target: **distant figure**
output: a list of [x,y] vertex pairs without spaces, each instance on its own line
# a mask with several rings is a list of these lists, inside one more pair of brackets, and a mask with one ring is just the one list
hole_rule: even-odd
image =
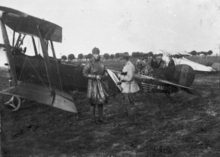
[[143,65],[144,59],[142,58],[138,58],[136,62],[136,66],[138,73],[139,75],[144,67],[144,63]]
[[165,62],[164,67],[176,66],[175,65],[175,63],[173,59],[171,58],[173,57],[164,53],[162,57],[162,60]]
[[[103,118],[103,104],[106,103],[107,103],[108,94],[105,86],[104,85],[103,80],[108,76],[105,66],[101,60],[99,55],[100,51],[97,47],[93,48],[92,53],[93,56],[83,70],[83,75],[88,78],[88,82],[87,97],[89,99],[90,105],[91,114],[93,123],[104,123]],[[98,107],[98,119],[96,119],[95,114],[96,107]]]
[[124,96],[126,106],[126,110],[129,116],[133,116],[134,106],[134,98],[133,93],[135,93],[139,91],[139,87],[135,80],[134,79],[135,68],[133,64],[130,62],[129,57],[129,56],[125,54],[125,55],[122,56],[121,61],[121,62],[124,66],[121,74],[118,74],[118,76],[121,82],[118,84],[121,84],[122,90],[122,92]]
[[152,74],[153,69],[151,65],[152,57],[153,53],[152,56],[150,53],[149,56],[146,58],[145,59],[143,65],[144,63],[144,68],[142,69],[141,74],[144,75],[151,76]]
[[168,67],[173,66],[175,66],[174,60],[173,60],[172,56],[169,56],[169,58]]
[[21,54],[26,52],[26,46],[24,50],[24,52],[22,48],[23,47],[14,47],[13,50],[13,54]]
[[[159,68],[160,64],[159,65],[156,59],[156,56],[152,56],[151,65],[152,68],[155,69]],[[161,63],[161,62],[160,61],[160,63]]]

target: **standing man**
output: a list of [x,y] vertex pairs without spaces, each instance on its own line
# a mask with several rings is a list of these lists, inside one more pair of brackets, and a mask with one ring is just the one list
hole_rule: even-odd
[[159,65],[156,59],[156,56],[154,55],[153,54],[151,62],[151,66],[154,70],[155,69],[159,68],[160,64]]
[[175,66],[175,63],[171,55],[169,55],[169,60],[168,67],[173,66]]
[[133,110],[132,112],[134,105],[134,98],[133,93],[135,93],[139,91],[139,87],[135,80],[134,79],[135,68],[133,64],[131,63],[129,59],[129,55],[125,54],[124,54],[121,59],[121,62],[124,66],[122,71],[118,76],[120,80],[120,83],[122,88],[122,92],[124,96],[126,105],[126,110],[129,115],[129,116],[133,114]]
[[[92,122],[95,123],[103,123],[103,104],[106,103],[107,103],[108,94],[105,86],[103,82],[107,76],[107,72],[105,66],[101,60],[99,54],[100,54],[100,50],[96,47],[92,49],[92,54],[93,56],[83,70],[83,74],[88,80],[87,98],[89,99],[90,105],[90,110],[92,118]],[[98,109],[98,119],[96,119],[95,114],[96,106]]]
[[139,75],[140,73],[141,75],[141,70],[143,69],[142,58],[138,57],[138,59],[136,61],[136,67]]
[[151,63],[152,57],[153,56],[149,55],[148,56],[144,61],[144,67],[141,72],[142,75],[146,75],[151,76],[152,74],[153,68],[151,67]]

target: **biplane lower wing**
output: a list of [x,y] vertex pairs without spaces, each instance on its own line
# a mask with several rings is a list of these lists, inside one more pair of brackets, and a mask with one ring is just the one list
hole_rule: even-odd
[[119,80],[115,74],[116,73],[113,73],[117,71],[112,72],[114,71],[107,69],[107,71],[110,77],[115,84],[117,88],[121,91],[122,91],[122,87],[116,83],[120,82],[119,81]]
[[67,111],[75,113],[77,113],[77,111],[74,103],[73,102],[71,95],[68,94],[60,91],[58,90],[55,91],[55,93],[51,93],[50,89],[49,88],[45,86],[28,83],[21,82],[16,86],[11,87],[0,92],[3,94],[10,95],[14,95],[19,97],[24,98],[44,104],[61,109]]
[[158,83],[152,83],[150,84],[154,84],[156,89],[160,90],[161,91],[175,91],[175,89],[181,90],[180,89],[185,91],[186,92],[190,94],[196,95],[201,97],[199,93],[197,92],[192,88],[181,85],[165,80],[155,78],[150,76],[142,75],[135,75],[135,78],[139,83],[141,80],[142,84],[144,84],[142,83],[149,84],[147,83],[151,81],[156,82]]
[[195,78],[195,71],[189,65],[183,64],[182,65],[178,65],[162,68],[154,69],[152,73],[152,76],[159,79],[166,80],[173,83],[187,87],[191,86]]
[[[141,92],[151,93],[152,92],[165,93],[169,94],[168,93],[176,92],[180,90],[184,90],[186,92],[190,94],[196,95],[201,97],[199,93],[197,92],[192,88],[184,86],[174,83],[170,82],[166,80],[158,79],[150,76],[142,75],[135,75],[134,78],[137,82],[141,90]],[[121,87],[116,83],[119,82],[119,81],[115,74],[120,73],[119,71],[111,70],[107,69],[108,72],[111,78],[114,82],[120,91],[121,91]]]

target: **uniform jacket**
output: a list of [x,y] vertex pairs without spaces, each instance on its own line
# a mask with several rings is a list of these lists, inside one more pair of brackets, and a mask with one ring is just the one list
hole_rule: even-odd
[[136,62],[136,67],[139,73],[140,73],[143,68],[144,68],[144,64],[142,60],[138,59]]
[[152,59],[151,62],[151,67],[154,69],[159,68],[159,65],[156,59]]
[[139,87],[135,80],[134,79],[135,68],[133,64],[129,61],[128,61],[123,68],[122,72],[124,73],[128,72],[127,73],[126,75],[119,75],[120,80],[122,81],[121,88],[122,86],[122,93],[134,93],[138,91],[139,91]]
[[145,60],[144,67],[141,72],[141,74],[151,76],[152,74],[153,68],[151,66],[151,61],[153,60],[149,59],[146,61]]
[[175,66],[174,60],[171,58],[168,64],[168,67],[173,66]]
[[[90,103],[97,104],[102,104],[106,102],[107,102],[108,95],[106,87],[103,81],[107,76],[107,72],[106,71],[105,66],[102,61],[96,61],[93,57],[84,68],[83,71],[83,75],[88,78],[87,99],[88,97],[90,102]],[[100,75],[104,77],[103,78],[102,80],[98,80],[96,79],[96,75]]]

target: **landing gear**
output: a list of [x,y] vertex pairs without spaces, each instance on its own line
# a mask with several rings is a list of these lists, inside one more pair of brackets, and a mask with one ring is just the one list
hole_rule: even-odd
[[7,109],[11,110],[12,111],[17,111],[20,107],[22,102],[20,97],[16,96],[12,96],[10,100],[3,104],[6,105],[7,105]]

